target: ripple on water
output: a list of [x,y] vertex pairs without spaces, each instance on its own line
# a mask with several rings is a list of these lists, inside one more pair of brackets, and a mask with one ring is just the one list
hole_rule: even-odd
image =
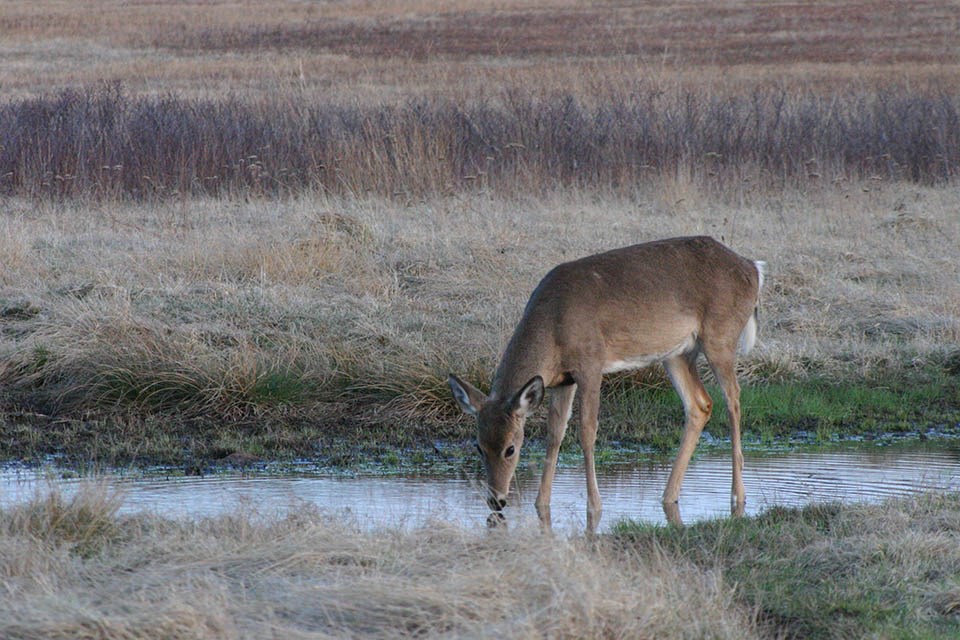
[[[168,477],[160,474],[107,476],[107,482],[124,490],[123,513],[147,511],[168,517],[191,518],[213,516],[240,508],[269,516],[280,515],[306,501],[338,517],[354,520],[360,528],[415,527],[432,520],[454,521],[467,526],[485,527],[488,511],[473,481],[461,475],[339,475],[316,473],[278,475],[225,473],[201,477]],[[773,506],[798,506],[822,502],[873,502],[918,491],[960,490],[960,450],[948,444],[870,447],[774,454],[747,454],[744,473],[748,515]],[[605,527],[624,518],[664,523],[660,499],[670,468],[670,461],[638,453],[635,461],[603,466],[598,472]],[[730,455],[712,452],[694,458],[685,477],[680,504],[685,523],[725,515],[730,507]],[[82,480],[49,471],[10,466],[0,471],[0,507],[24,502],[53,485],[69,496]],[[555,528],[578,532],[584,528],[586,491],[582,466],[574,465],[559,468],[553,488],[552,513]],[[538,486],[538,475],[531,468],[518,474],[518,488],[505,514],[513,523],[536,524],[533,504]]]

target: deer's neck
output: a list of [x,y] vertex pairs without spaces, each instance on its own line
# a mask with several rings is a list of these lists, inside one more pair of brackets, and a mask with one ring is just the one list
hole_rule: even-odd
[[551,336],[546,335],[541,331],[531,330],[534,323],[521,322],[507,346],[492,381],[491,396],[502,398],[509,398],[539,374],[549,387],[556,377],[559,363],[555,355],[556,350]]

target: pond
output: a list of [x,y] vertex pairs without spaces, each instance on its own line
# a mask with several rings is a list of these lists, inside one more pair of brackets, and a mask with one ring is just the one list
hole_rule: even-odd
[[[278,515],[307,501],[334,516],[352,521],[362,528],[398,527],[413,528],[435,520],[452,521],[468,527],[484,527],[488,511],[478,489],[477,478],[464,473],[434,474],[339,474],[319,472],[307,468],[277,474],[264,471],[218,473],[204,477],[167,475],[162,472],[110,474],[104,480],[124,493],[122,513],[146,511],[173,518],[200,518],[243,508],[268,516]],[[874,446],[779,453],[746,452],[745,473],[748,515],[775,506],[798,506],[828,501],[873,502],[918,491],[960,491],[960,442],[939,441],[923,444]],[[602,530],[625,517],[659,524],[666,520],[659,500],[670,469],[670,459],[637,453],[628,461],[598,467],[598,478],[603,504]],[[730,489],[730,453],[720,451],[697,455],[689,467],[679,502],[684,523],[728,514]],[[553,490],[553,528],[573,532],[584,530],[586,493],[582,466],[575,463],[559,467]],[[36,468],[8,467],[0,472],[0,507],[23,502],[55,485],[68,496],[83,480]],[[512,526],[537,526],[534,506],[539,474],[531,464],[519,470],[506,515]]]

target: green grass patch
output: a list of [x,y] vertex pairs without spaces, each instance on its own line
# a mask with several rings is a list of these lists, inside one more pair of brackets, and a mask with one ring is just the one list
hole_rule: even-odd
[[286,370],[270,370],[257,375],[248,393],[248,400],[256,405],[270,405],[285,404],[302,401],[312,389],[302,372]]
[[627,547],[646,553],[655,549],[705,568],[719,568],[728,584],[735,585],[738,601],[758,611],[763,621],[785,637],[810,638],[868,637],[909,638],[954,638],[960,636],[960,618],[957,614],[957,577],[960,573],[960,496],[953,495],[891,501],[881,505],[843,507],[835,504],[817,505],[799,509],[774,508],[755,518],[722,519],[680,528],[621,522],[610,537]]
[[[811,423],[820,431],[830,435],[847,435],[873,432],[878,429],[899,431],[916,429],[924,423],[928,425],[946,420],[956,413],[959,387],[957,377],[930,372],[913,380],[894,380],[877,383],[858,381],[844,383],[823,379],[815,379],[793,384],[783,383],[745,387],[742,393],[742,407],[745,423],[751,428],[768,429],[773,436],[782,435],[777,429],[781,424],[790,430],[805,422]],[[720,396],[721,421],[727,425],[724,402]],[[950,408],[941,414],[941,409]]]
[[[829,442],[841,438],[956,428],[960,419],[960,377],[931,368],[874,380],[836,380],[814,377],[786,382],[743,384],[741,392],[742,430],[746,439],[770,443],[789,437],[815,442]],[[600,436],[607,442],[635,443],[659,449],[671,449],[679,443],[684,417],[679,397],[667,382],[661,385],[627,386],[616,384],[606,392],[601,412],[602,426]],[[714,402],[714,410],[706,430],[716,438],[728,437],[729,423],[723,395],[717,385],[707,385]]]

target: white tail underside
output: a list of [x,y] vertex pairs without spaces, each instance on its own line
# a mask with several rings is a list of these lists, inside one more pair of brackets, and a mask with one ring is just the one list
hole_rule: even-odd
[[[750,317],[739,338],[738,347],[740,353],[745,354],[749,353],[755,345],[757,336],[757,315],[756,311]],[[754,261],[758,276],[758,299],[756,304],[759,306],[759,297],[763,287],[765,276],[766,263],[763,261]]]
[[755,346],[757,335],[757,324],[755,315],[751,315],[748,321],[740,335],[738,345],[739,354],[747,354]]

